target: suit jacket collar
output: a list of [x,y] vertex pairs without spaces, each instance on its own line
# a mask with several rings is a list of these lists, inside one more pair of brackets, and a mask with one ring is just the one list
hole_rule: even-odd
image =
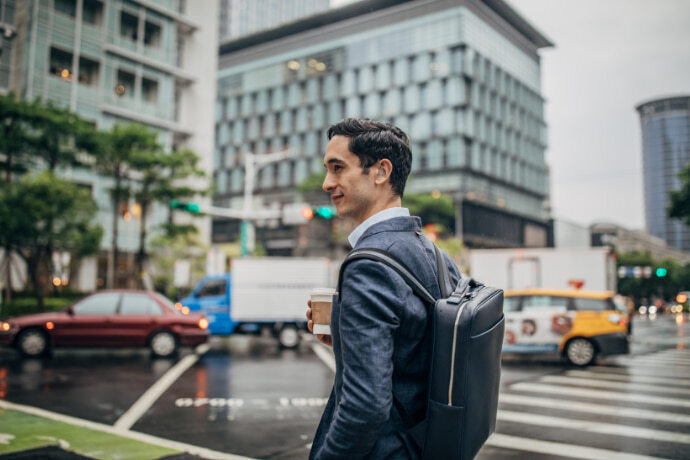
[[373,225],[367,229],[364,233],[358,240],[356,247],[366,247],[365,240],[369,237],[376,234],[384,232],[422,232],[421,218],[414,216],[410,216],[408,217],[395,217]]

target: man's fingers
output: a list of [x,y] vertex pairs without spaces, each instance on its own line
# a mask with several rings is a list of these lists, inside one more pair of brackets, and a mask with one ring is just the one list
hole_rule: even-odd
[[307,324],[309,331],[313,333],[313,321],[311,320],[309,320]]

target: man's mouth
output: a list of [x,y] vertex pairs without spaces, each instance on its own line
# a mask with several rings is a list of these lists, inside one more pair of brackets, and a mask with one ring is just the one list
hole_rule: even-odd
[[334,194],[330,196],[333,203],[335,203],[342,198],[343,198],[343,195],[341,194]]

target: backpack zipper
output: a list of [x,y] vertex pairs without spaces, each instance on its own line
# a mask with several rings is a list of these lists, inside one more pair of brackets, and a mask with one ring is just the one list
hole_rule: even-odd
[[451,367],[450,372],[450,378],[448,392],[448,405],[451,406],[452,404],[452,394],[454,373],[455,357],[457,339],[458,329],[458,325],[461,314],[464,308],[467,304],[470,301],[468,300],[461,305],[456,315],[454,331],[452,347]]

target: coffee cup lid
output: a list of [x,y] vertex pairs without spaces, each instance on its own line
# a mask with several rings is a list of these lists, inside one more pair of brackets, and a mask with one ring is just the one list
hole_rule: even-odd
[[310,294],[313,295],[334,295],[336,291],[332,288],[315,288],[311,290]]

